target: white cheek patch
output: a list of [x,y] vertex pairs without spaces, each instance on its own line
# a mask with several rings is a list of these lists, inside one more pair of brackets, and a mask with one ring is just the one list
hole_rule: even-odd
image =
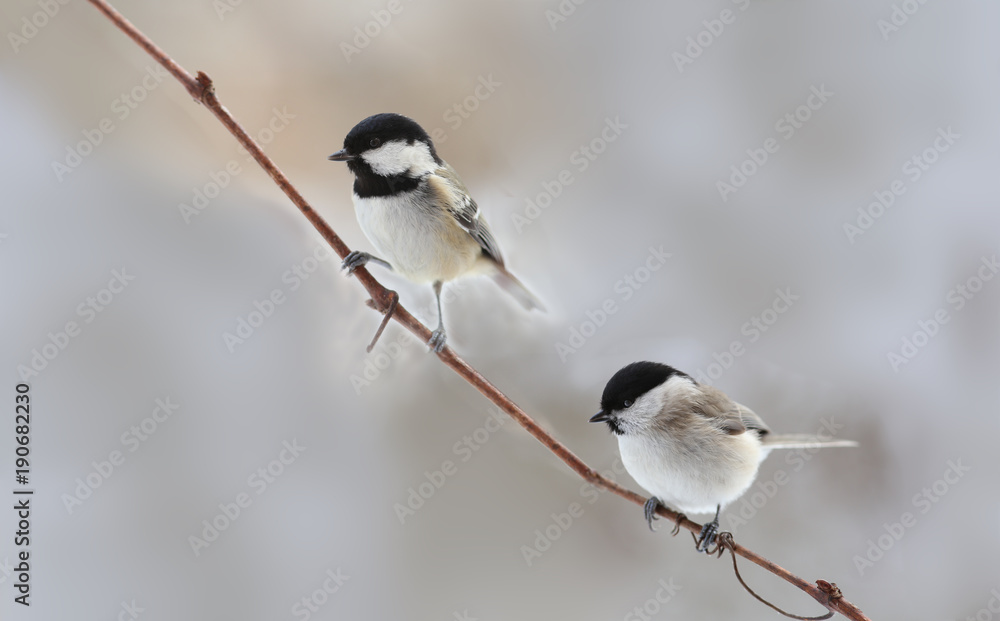
[[652,420],[657,416],[662,408],[663,402],[663,396],[658,390],[654,389],[639,397],[631,407],[626,410],[629,418],[636,422]]
[[375,149],[362,153],[361,157],[372,169],[375,173],[384,176],[394,176],[408,173],[412,176],[421,176],[437,170],[438,166],[431,155],[429,147],[425,144],[419,141],[409,144],[403,141],[391,141]]

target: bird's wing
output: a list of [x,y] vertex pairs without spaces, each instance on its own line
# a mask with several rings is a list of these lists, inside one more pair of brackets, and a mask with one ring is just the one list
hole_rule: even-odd
[[754,412],[742,404],[736,403],[736,405],[739,409],[739,414],[742,422],[746,428],[757,430],[761,436],[771,433],[770,430],[759,416]]
[[481,218],[480,209],[468,191],[451,166],[446,163],[433,174],[438,182],[439,190],[450,193],[452,199],[444,201],[457,223],[479,243],[485,253],[502,267],[504,263],[499,246],[485,220]]
[[697,412],[713,420],[721,430],[731,435],[743,434],[747,429],[756,430],[761,436],[771,432],[758,415],[748,408],[734,401],[721,391],[708,385],[701,385],[702,397],[693,407]]

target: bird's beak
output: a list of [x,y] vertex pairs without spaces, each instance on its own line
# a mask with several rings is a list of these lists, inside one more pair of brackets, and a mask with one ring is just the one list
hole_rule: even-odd
[[589,422],[593,423],[596,422],[604,422],[608,420],[609,416],[602,410],[589,419]]
[[356,156],[347,153],[346,149],[342,149],[329,156],[328,159],[332,161],[350,161],[356,159]]

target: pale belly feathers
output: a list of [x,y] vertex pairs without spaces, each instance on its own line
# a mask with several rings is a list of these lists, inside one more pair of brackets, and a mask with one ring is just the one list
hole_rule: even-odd
[[355,195],[354,200],[357,217],[362,230],[375,247],[379,257],[389,262],[395,271],[415,282],[449,281],[463,275],[486,272],[490,269],[489,261],[483,257],[481,246],[469,233],[462,229],[448,212],[420,213],[413,207],[413,201],[397,197],[376,197],[360,199]]
[[725,438],[730,447],[740,451],[722,449],[710,455],[704,453],[704,446],[690,452],[675,442],[653,442],[643,436],[633,435],[618,436],[620,450],[625,468],[640,486],[667,505],[686,513],[715,513],[717,505],[725,506],[743,494],[753,481],[760,462],[765,455],[758,440],[747,433]]

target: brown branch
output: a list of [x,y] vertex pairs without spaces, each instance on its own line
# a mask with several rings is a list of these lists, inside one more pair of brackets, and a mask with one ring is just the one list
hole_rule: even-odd
[[[161,64],[184,86],[194,99],[208,108],[271,177],[339,256],[344,259],[351,250],[324,220],[306,201],[279,168],[267,157],[259,146],[218,100],[211,79],[201,71],[194,78],[105,0],[88,0],[120,29]],[[611,491],[625,499],[642,506],[646,498],[603,477],[573,453],[450,348],[446,347],[438,356],[449,367],[515,420],[561,460],[588,482]],[[854,621],[869,621],[862,611],[842,597],[835,584],[820,580],[814,585],[729,539],[727,545],[737,554],[801,589],[830,611],[839,613]],[[370,305],[384,314],[395,304],[391,317],[425,342],[432,332],[396,301],[395,293],[382,285],[364,268],[358,268],[353,274],[371,296]],[[661,505],[656,513],[695,533],[701,532],[700,525]]]

